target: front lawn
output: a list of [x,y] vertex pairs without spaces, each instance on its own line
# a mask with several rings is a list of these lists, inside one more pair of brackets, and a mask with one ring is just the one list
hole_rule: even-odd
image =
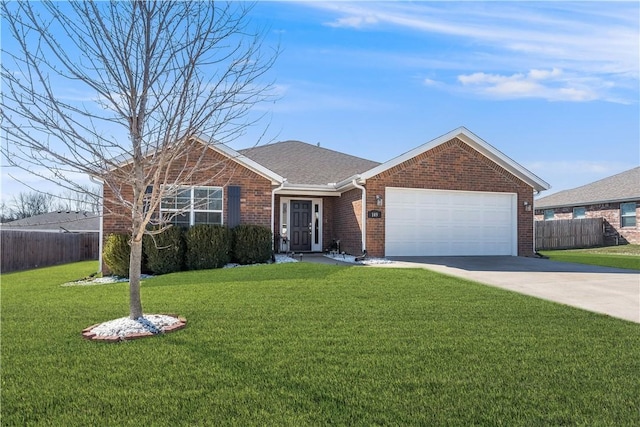
[[618,246],[614,246],[584,249],[541,251],[542,254],[555,261],[570,262],[620,268],[640,270],[640,245],[622,245]]
[[640,325],[418,269],[346,267],[300,263],[178,273],[146,280],[142,287],[143,304],[147,313],[177,313],[189,319],[186,329],[163,336],[115,344],[89,342],[79,336],[86,326],[127,315],[127,283],[92,286],[60,287],[62,283],[90,274],[96,263],[79,263],[1,276],[2,354],[2,425],[132,425],[296,425],[640,425]]

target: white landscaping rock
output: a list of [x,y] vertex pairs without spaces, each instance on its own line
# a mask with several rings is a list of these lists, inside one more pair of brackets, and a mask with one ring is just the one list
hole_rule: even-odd
[[[93,328],[91,331],[95,336],[117,336],[121,338],[135,334],[149,332],[149,330],[139,322],[128,317],[121,318],[105,322]],[[173,325],[179,322],[179,319],[171,316],[155,314],[148,314],[143,316],[146,319],[159,329],[160,331],[164,331],[165,327]]]

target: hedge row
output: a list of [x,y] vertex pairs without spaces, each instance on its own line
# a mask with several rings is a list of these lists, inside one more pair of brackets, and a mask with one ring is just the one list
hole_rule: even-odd
[[[267,262],[272,256],[272,236],[270,228],[253,225],[239,225],[232,229],[217,225],[198,225],[185,230],[174,226],[157,234],[152,232],[143,238],[143,271],[154,274],[164,274],[178,271],[220,268],[231,261],[243,265]],[[130,253],[129,236],[125,234],[112,234],[107,237],[102,258],[113,274],[126,277],[129,273],[129,257]]]

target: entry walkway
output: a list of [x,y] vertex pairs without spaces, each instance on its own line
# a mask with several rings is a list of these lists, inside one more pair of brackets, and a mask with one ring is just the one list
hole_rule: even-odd
[[378,267],[401,267],[424,268],[449,275],[463,278],[599,313],[635,322],[640,324],[640,272],[636,271],[553,261],[536,258],[487,256],[489,257],[391,257],[393,264],[383,264]]
[[325,264],[336,265],[351,266],[358,265],[348,262],[342,261],[324,256],[324,254],[320,253],[297,253],[292,256],[293,258],[302,262],[307,262]]

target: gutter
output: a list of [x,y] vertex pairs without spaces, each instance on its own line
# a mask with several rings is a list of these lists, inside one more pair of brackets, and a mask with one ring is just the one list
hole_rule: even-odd
[[365,187],[357,183],[356,179],[353,179],[351,183],[354,187],[361,190],[362,194],[362,207],[361,211],[362,231],[362,253],[366,253],[366,218],[367,220],[366,213],[366,191]]
[[357,180],[362,180],[362,176],[359,174],[357,174],[352,176],[334,184],[333,185],[336,190],[342,192],[347,190],[354,186],[354,182]]
[[104,207],[103,209],[104,191],[104,182],[90,175],[89,174],[89,179],[94,183],[100,185],[99,206],[99,219],[100,217],[99,226],[99,265],[97,273],[102,275],[103,253],[103,223],[104,219],[103,215]]

